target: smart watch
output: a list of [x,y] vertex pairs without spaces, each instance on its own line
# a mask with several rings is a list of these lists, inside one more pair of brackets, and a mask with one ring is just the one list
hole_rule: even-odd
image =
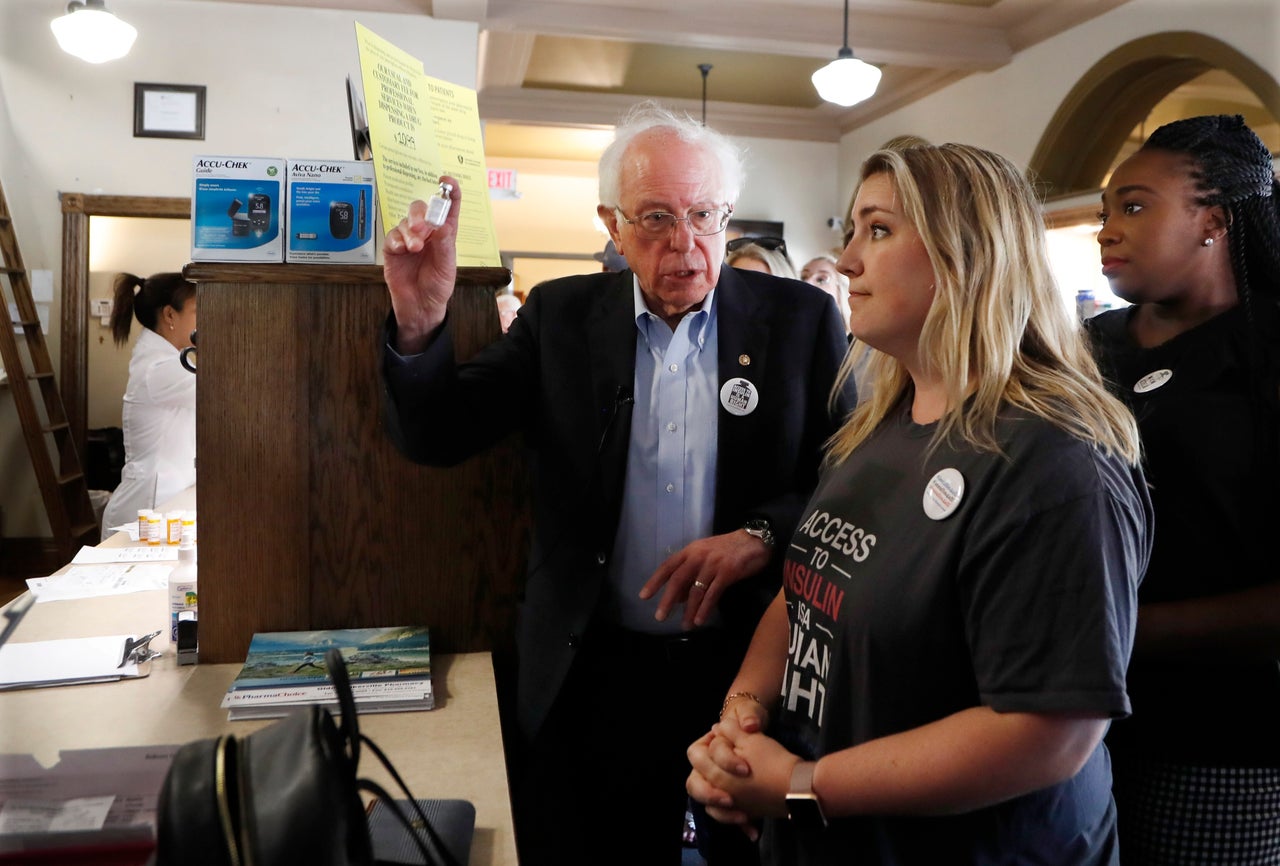
[[758,538],[771,548],[775,546],[775,537],[767,520],[756,518],[745,522],[742,528],[750,535]]
[[813,778],[817,762],[801,761],[795,765],[792,773],[788,792],[786,796],[786,804],[789,818],[797,828],[804,830],[818,830],[828,827],[828,822],[817,796],[813,789]]

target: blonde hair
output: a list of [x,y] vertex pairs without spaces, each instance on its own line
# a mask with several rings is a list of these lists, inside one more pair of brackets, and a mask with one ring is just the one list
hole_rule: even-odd
[[[995,434],[996,421],[1006,404],[1018,407],[1136,465],[1140,455],[1137,426],[1127,407],[1108,393],[1080,329],[1062,299],[1049,265],[1041,207],[1028,182],[1010,161],[994,153],[964,144],[881,149],[862,165],[861,181],[882,174],[890,176],[906,218],[920,235],[935,273],[935,295],[918,340],[921,363],[943,381],[948,402],[934,435],[933,446],[957,438],[980,450],[1001,452]],[[842,366],[837,389],[864,359],[871,393],[829,442],[828,463],[840,463],[867,438],[910,389],[911,381],[905,368],[895,359],[858,342]]]
[[780,250],[771,250],[755,243],[748,243],[726,253],[725,263],[732,267],[739,259],[755,259],[764,263],[769,269],[770,274],[791,279],[798,279],[797,272],[788,257]]

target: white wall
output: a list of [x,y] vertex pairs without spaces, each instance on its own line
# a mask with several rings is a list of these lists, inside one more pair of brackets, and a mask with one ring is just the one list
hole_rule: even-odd
[[[179,0],[111,0],[111,8],[140,29],[140,38],[129,58],[94,67],[59,52],[47,24],[63,5],[59,0],[0,0],[0,170],[28,268],[52,269],[59,286],[60,230],[59,190],[176,197],[190,194],[190,157],[198,153],[295,156],[345,156],[349,149],[343,81],[357,66],[352,23],[355,19],[426,62],[428,74],[474,87],[476,26],[415,16],[385,15]],[[1280,5],[1274,0],[1133,0],[1116,10],[1022,53],[1004,70],[975,75],[830,144],[748,139],[748,178],[735,215],[745,219],[781,220],[797,265],[838,240],[824,223],[847,206],[860,160],[890,136],[911,132],[936,141],[965,141],[998,150],[1023,165],[1029,160],[1048,121],[1082,74],[1112,49],[1141,36],[1172,30],[1197,30],[1229,43],[1280,79]],[[522,201],[493,203],[501,248],[594,253],[604,241],[588,224],[596,203],[593,166],[544,164],[534,171],[521,168]],[[200,84],[209,87],[205,142],[132,138],[132,86],[135,81]],[[0,394],[0,505],[6,512],[6,535],[39,535],[48,533],[8,395]],[[530,229],[530,212],[545,226],[548,213],[563,221],[555,233]]]
[[[351,152],[344,77],[359,70],[353,24],[356,20],[424,61],[429,75],[475,87],[477,25],[418,16],[359,13],[186,0],[111,0],[110,9],[139,29],[139,38],[126,59],[93,66],[61,52],[48,25],[66,6],[58,0],[3,0],[0,10],[0,173],[27,268],[55,271],[55,321],[60,302],[61,191],[130,195],[190,196],[190,160],[197,154],[259,155],[348,158]],[[206,139],[195,141],[132,137],[134,82],[197,84],[207,86]],[[10,395],[0,391],[0,498],[7,536],[47,536],[47,525]],[[60,333],[50,333],[50,348],[57,367]]]
[[1045,129],[1068,93],[1091,67],[1121,45],[1143,36],[1172,31],[1198,31],[1229,44],[1280,80],[1280,4],[1274,0],[1133,0],[1062,35],[1020,52],[1011,64],[993,72],[974,75],[843,137],[839,145],[839,187],[843,207],[849,203],[861,161],[885,141],[898,134],[916,134],[936,143],[953,141],[981,146],[1001,153],[1024,167],[1030,160]]

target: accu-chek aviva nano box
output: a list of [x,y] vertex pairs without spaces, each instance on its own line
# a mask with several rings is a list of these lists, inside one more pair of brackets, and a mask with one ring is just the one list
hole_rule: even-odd
[[279,158],[196,156],[193,162],[194,175],[192,201],[192,260],[216,262],[281,262],[283,258],[284,213],[282,205],[286,163]]
[[291,263],[373,263],[375,259],[374,240],[374,175],[372,162],[295,159],[289,159],[287,167],[287,231],[285,261]]

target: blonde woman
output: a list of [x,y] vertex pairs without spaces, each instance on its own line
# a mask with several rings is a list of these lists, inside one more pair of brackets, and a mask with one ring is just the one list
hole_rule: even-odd
[[832,296],[836,302],[847,331],[850,313],[848,292],[849,284],[848,277],[840,273],[837,266],[837,258],[829,254],[821,254],[811,259],[802,266],[799,278],[803,281],[822,289]]
[[745,236],[727,241],[725,263],[732,267],[744,270],[751,270],[791,279],[798,279],[795,269],[789,257],[785,242],[782,238]]
[[827,468],[789,543],[782,590],[763,617],[716,726],[691,746],[688,790],[718,820],[741,824],[752,836],[763,818],[763,861],[790,864],[1116,864],[1116,827],[1108,757],[1102,739],[1110,720],[1129,713],[1124,674],[1132,643],[1137,585],[1149,552],[1152,514],[1139,467],[1138,431],[1130,413],[1108,392],[1050,276],[1038,203],[1022,175],[1005,158],[969,146],[944,145],[878,151],[864,164],[839,267],[850,279],[851,325],[858,353],[869,353],[873,392],[829,443]]

